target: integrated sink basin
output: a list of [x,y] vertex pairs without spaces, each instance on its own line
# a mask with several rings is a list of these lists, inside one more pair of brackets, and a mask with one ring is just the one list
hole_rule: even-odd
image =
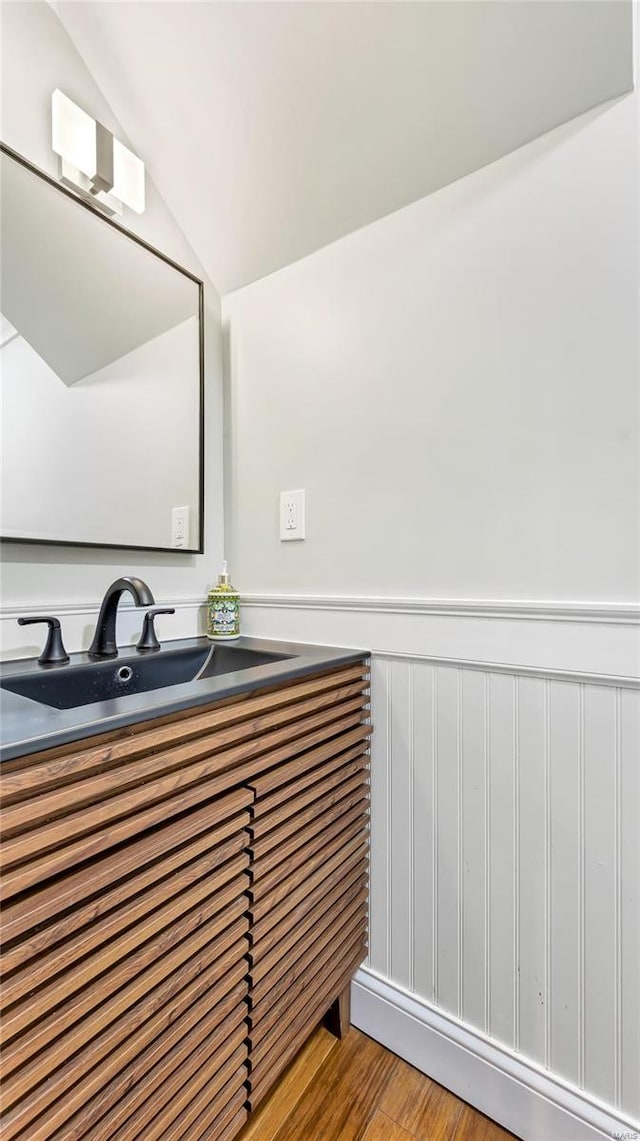
[[41,667],[13,675],[3,675],[0,679],[1,688],[55,709],[65,710],[192,682],[200,681],[288,659],[290,655],[215,644],[197,647],[163,648],[159,653],[147,656],[136,654],[95,662],[81,661],[70,666]]

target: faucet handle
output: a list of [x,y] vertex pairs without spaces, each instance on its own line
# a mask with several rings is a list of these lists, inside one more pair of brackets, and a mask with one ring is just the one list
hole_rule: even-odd
[[154,620],[157,615],[164,614],[175,614],[175,608],[152,608],[145,614],[141,636],[135,648],[141,653],[157,651],[161,648],[155,631]]
[[18,617],[17,622],[21,626],[44,623],[48,624],[48,635],[44,649],[38,660],[40,665],[50,665],[66,663],[70,660],[63,644],[60,621],[54,616],[35,616],[33,617]]

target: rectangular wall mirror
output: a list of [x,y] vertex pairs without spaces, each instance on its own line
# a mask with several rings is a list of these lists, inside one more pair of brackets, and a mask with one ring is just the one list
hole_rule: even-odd
[[0,144],[1,178],[0,234],[2,254],[0,274],[2,419],[0,527],[2,540],[197,552],[203,551],[203,411],[204,385],[203,284],[188,271],[96,212],[8,147]]

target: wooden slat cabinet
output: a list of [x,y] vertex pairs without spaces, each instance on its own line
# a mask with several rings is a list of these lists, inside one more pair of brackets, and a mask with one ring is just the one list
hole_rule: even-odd
[[0,772],[3,838],[0,856],[2,914],[2,1141],[190,1141],[231,1139],[347,983],[365,954],[368,827],[368,672],[363,662],[5,764]]
[[[327,1009],[327,995],[338,997],[365,956],[368,867],[368,725],[362,722],[355,727],[338,734],[312,756],[303,752],[255,778],[250,785],[255,794],[250,828],[251,884],[250,921],[250,1106],[255,1107],[302,1044],[312,1026]],[[362,701],[362,693],[348,700]]]

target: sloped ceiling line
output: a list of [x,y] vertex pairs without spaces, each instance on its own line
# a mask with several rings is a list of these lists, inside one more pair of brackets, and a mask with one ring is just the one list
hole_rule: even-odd
[[223,294],[254,281],[496,159],[579,114],[632,89],[632,0],[505,0],[427,0],[418,3],[140,2],[113,4],[60,0],[55,9],[212,281]]

